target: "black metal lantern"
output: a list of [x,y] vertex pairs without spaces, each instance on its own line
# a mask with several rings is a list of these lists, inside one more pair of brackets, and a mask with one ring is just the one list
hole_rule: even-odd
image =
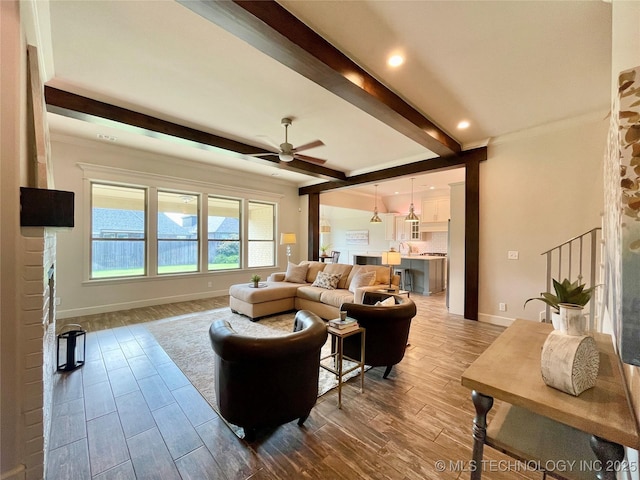
[[[71,371],[85,364],[86,342],[86,332],[82,330],[80,325],[76,324],[69,324],[62,328],[71,330],[64,331],[57,336],[57,371]],[[61,358],[64,363],[61,364]]]

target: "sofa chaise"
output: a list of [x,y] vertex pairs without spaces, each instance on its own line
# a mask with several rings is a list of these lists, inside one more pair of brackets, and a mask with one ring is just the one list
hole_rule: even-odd
[[[338,317],[342,303],[361,303],[365,292],[385,289],[390,285],[389,267],[370,265],[327,264],[317,261],[303,261],[296,265],[290,262],[286,272],[279,272],[271,274],[262,288],[253,288],[247,284],[232,285],[229,290],[231,311],[244,314],[254,321],[262,317],[292,310],[308,310],[326,320]],[[394,274],[390,281],[393,287],[398,288],[400,277]]]

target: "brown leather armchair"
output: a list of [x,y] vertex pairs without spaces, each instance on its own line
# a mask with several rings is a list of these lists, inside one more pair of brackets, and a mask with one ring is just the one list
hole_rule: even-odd
[[[366,329],[365,352],[365,364],[373,367],[380,366],[387,366],[382,378],[387,378],[393,366],[401,361],[405,352],[412,318],[416,315],[416,305],[410,298],[402,296],[396,296],[386,293],[366,292],[363,298],[363,304],[347,303],[342,304],[341,310],[346,310],[349,317],[357,319],[360,325]],[[344,338],[344,354],[353,358],[359,358],[360,352],[360,334]],[[390,306],[373,306],[378,301],[383,300],[391,296],[395,299],[396,305]]]
[[327,338],[326,324],[321,318],[310,312],[302,310],[295,315],[294,333],[272,338],[259,338],[244,336],[236,333],[226,320],[217,320],[212,323],[209,333],[212,347],[215,353],[215,365],[216,399],[220,414],[229,422],[243,428],[247,442],[254,440],[257,429],[277,426],[299,418],[298,425],[302,426],[317,400],[320,356],[320,351]]

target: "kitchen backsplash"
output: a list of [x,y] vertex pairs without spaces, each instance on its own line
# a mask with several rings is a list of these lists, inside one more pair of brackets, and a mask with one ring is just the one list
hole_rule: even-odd
[[448,243],[448,232],[432,232],[430,233],[423,233],[423,240],[415,240],[404,242],[401,245],[393,241],[391,246],[398,249],[401,253],[409,253],[409,245],[411,248],[411,253],[447,253]]

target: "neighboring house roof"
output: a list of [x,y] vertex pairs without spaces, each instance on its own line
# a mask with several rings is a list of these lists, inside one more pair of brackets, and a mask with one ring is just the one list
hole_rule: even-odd
[[[140,211],[102,208],[93,208],[92,231],[93,237],[99,237],[102,232],[128,232],[143,233],[145,228],[144,213]],[[164,214],[158,215],[158,226],[164,238],[193,237],[194,232],[194,228],[190,226],[186,227],[181,226]]]
[[101,208],[92,208],[92,234],[94,237],[99,236],[101,232],[144,232],[145,223],[144,218],[144,212],[139,211]]
[[[99,237],[102,232],[128,232],[143,233],[145,228],[144,213],[140,211],[102,208],[93,208],[92,236]],[[223,217],[209,217],[210,238],[227,238],[232,235],[237,235],[239,231],[239,219]],[[166,215],[162,214],[158,216],[158,226],[164,237],[192,237],[197,234],[197,225],[181,226]]]
[[[239,233],[239,218],[223,217],[209,217],[209,238],[216,238],[218,239],[223,238],[238,237]],[[217,223],[218,224],[216,229],[211,228]],[[211,222],[213,218],[215,222]],[[222,221],[218,223],[218,220]]]

